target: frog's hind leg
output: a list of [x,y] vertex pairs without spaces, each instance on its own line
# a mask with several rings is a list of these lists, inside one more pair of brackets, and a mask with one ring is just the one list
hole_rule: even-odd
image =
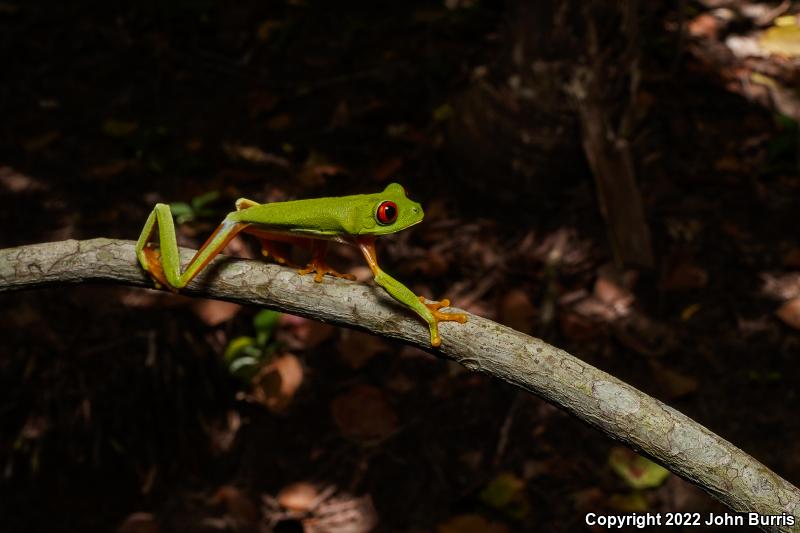
[[291,261],[290,254],[288,247],[285,243],[260,238],[262,256],[266,258],[272,257],[276,263],[294,268],[299,266]]
[[294,268],[299,267],[291,261],[289,253],[285,245],[290,244],[298,245],[310,248],[309,239],[300,238],[289,235],[274,233],[251,225],[242,232],[254,236],[260,240],[262,250],[262,254],[265,258],[272,257],[276,263]]
[[[140,263],[158,285],[163,285],[174,291],[184,287],[217,255],[223,250],[233,237],[249,225],[235,221],[227,218],[221,223],[198,251],[186,267],[185,271],[181,273],[180,257],[172,215],[169,206],[165,204],[157,204],[149,216],[136,244],[136,253]],[[157,228],[159,237],[159,252],[155,250],[150,240]]]
[[[262,254],[265,258],[272,257],[279,264],[297,268],[298,265],[293,264],[290,260],[288,251],[283,243],[300,244],[310,248],[306,243],[307,239],[301,239],[286,235],[282,235],[253,227],[250,227],[244,232],[257,237],[261,244]],[[239,198],[235,203],[236,210],[241,211],[253,207],[264,205],[252,200],[245,198]]]

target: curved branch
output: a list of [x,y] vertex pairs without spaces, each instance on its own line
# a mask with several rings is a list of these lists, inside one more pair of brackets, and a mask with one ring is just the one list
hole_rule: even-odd
[[[800,517],[800,490],[739,449],[695,421],[629,385],[551,345],[481,317],[470,315],[467,324],[441,323],[443,344],[434,354],[451,358],[468,368],[495,376],[537,395],[567,411],[615,439],[650,456],[675,473],[691,481],[734,510],[769,515],[789,514]],[[334,278],[318,284],[288,268],[257,261],[220,257],[182,292],[186,294],[267,307],[343,326],[354,327],[430,350],[428,332],[424,324],[377,287]],[[104,281],[149,288],[153,285],[136,262],[133,242],[104,239],[39,244],[0,250],[0,292],[91,281]],[[775,531],[800,531],[800,518],[794,527],[780,524],[764,528]],[[181,249],[184,262],[194,251]]]

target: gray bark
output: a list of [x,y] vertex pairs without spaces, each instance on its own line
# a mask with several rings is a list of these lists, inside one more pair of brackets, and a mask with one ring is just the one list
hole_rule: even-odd
[[[800,518],[800,491],[752,457],[688,417],[631,386],[551,345],[486,319],[470,314],[467,324],[440,323],[443,344],[438,350],[430,350],[428,331],[424,323],[376,286],[329,278],[319,285],[309,276],[298,276],[294,270],[257,261],[219,257],[181,293],[266,307],[342,326],[353,327],[411,344],[456,361],[470,369],[492,375],[539,396],[651,458],[700,487],[735,511],[774,515],[789,514]],[[46,286],[101,281],[152,288],[152,283],[136,262],[133,242],[102,239],[39,244],[0,250],[0,293]],[[772,531],[800,531],[800,522],[793,527],[779,525],[763,528]],[[194,251],[181,249],[185,263]]]

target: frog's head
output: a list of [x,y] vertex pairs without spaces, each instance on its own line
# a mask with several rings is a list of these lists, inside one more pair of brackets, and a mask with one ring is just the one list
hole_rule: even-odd
[[405,189],[397,183],[391,183],[380,193],[370,195],[370,199],[374,200],[369,216],[370,220],[364,225],[364,233],[376,235],[383,235],[397,232],[423,221],[424,213],[420,204],[409,199],[406,195]]

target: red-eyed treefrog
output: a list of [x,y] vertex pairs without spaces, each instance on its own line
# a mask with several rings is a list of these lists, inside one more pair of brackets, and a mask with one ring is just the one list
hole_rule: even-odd
[[[375,237],[398,232],[422,221],[424,214],[421,205],[407,198],[404,188],[394,182],[379,193],[289,201],[262,204],[243,198],[236,201],[236,211],[230,212],[198,251],[182,273],[172,214],[168,205],[159,203],[154,208],[147,220],[136,245],[137,257],[143,269],[147,271],[158,287],[163,286],[175,291],[186,286],[240,232],[253,235],[261,241],[263,255],[272,257],[280,264],[290,264],[277,243],[289,243],[310,247],[313,256],[307,266],[297,271],[301,275],[315,273],[314,281],[321,283],[325,274],[353,280],[353,276],[336,272],[326,264],[324,258],[328,240],[358,246],[372,271],[376,283],[382,287],[395,299],[415,312],[429,325],[431,346],[439,346],[441,341],[438,331],[438,321],[466,322],[466,315],[459,313],[443,313],[439,309],[449,306],[449,300],[428,303],[424,297],[416,295],[403,284],[384,272],[378,265],[375,244]],[[158,252],[150,240],[158,227],[160,248]]]

